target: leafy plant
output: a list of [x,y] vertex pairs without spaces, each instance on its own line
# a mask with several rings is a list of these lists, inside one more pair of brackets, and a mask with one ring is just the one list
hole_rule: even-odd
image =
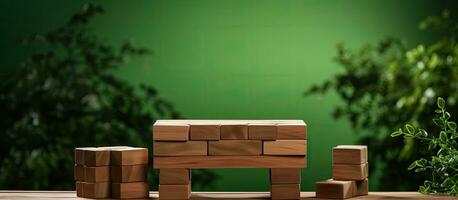
[[458,145],[457,141],[458,137],[458,132],[456,132],[457,125],[454,121],[449,121],[451,114],[445,110],[445,100],[440,97],[437,100],[438,109],[434,110],[437,115],[432,121],[440,128],[439,137],[436,137],[428,134],[428,132],[423,129],[415,127],[409,124],[406,124],[404,129],[400,128],[391,134],[392,137],[401,136],[418,140],[428,146],[428,150],[435,154],[428,159],[422,158],[415,161],[408,167],[408,170],[415,170],[415,172],[427,172],[428,178],[430,180],[425,180],[423,186],[420,186],[419,192],[426,194],[446,194],[456,196],[458,195]]
[[333,91],[342,99],[343,103],[334,110],[333,117],[338,118],[345,118],[350,121],[359,138],[358,142],[370,146],[369,150],[371,173],[379,171],[379,190],[415,190],[424,179],[411,172],[406,173],[396,169],[409,166],[412,160],[420,159],[427,150],[422,148],[422,144],[412,138],[408,138],[404,141],[392,140],[389,133],[393,130],[409,122],[426,130],[432,130],[436,125],[429,119],[435,112],[426,108],[435,106],[435,97],[440,96],[447,98],[448,109],[453,112],[458,112],[457,102],[458,98],[458,47],[457,43],[458,24],[456,20],[448,11],[444,11],[440,16],[432,16],[419,23],[419,29],[434,31],[434,40],[427,44],[419,44],[412,48],[408,48],[404,40],[393,37],[388,37],[375,45],[367,45],[357,50],[352,50],[339,43],[337,49],[338,54],[336,60],[343,70],[330,79],[321,84],[313,86],[305,92],[306,96],[313,94],[323,94]]
[[[127,41],[119,46],[104,43],[89,30],[88,24],[94,16],[103,13],[102,7],[87,3],[65,25],[49,32],[32,36],[24,40],[27,45],[40,44],[35,48],[39,50],[22,64],[18,70],[8,80],[2,81],[0,96],[0,125],[2,132],[0,143],[0,189],[74,189],[73,168],[73,148],[80,146],[129,145],[151,147],[151,125],[158,118],[180,118],[180,114],[171,102],[161,97],[155,88],[147,85],[135,86],[111,74],[131,57],[148,55],[150,50],[136,47]],[[194,186],[208,186],[216,175],[204,170],[195,175]],[[150,168],[150,181],[153,190],[157,188],[157,173]]]

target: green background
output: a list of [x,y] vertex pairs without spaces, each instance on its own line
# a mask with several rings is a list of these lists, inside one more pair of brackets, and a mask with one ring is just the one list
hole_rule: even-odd
[[[308,124],[308,167],[302,172],[302,191],[314,190],[314,182],[331,177],[331,148],[338,144],[354,144],[357,138],[348,122],[332,120],[331,111],[341,101],[334,95],[303,97],[302,92],[314,83],[319,83],[340,70],[332,59],[336,54],[335,47],[338,42],[343,42],[351,47],[356,47],[382,39],[390,35],[405,38],[411,47],[418,42],[426,42],[435,36],[417,31],[417,22],[429,15],[438,13],[450,3],[437,1],[357,0],[350,1],[338,0],[319,0],[301,1],[295,0],[273,1],[232,0],[220,1],[209,0],[187,1],[132,1],[94,1],[104,6],[106,14],[96,19],[92,26],[93,30],[106,41],[116,43],[129,40],[137,45],[152,49],[155,54],[144,59],[134,60],[115,74],[135,84],[145,83],[155,86],[164,97],[172,101],[186,118],[205,119],[302,119]],[[0,78],[4,78],[14,71],[16,65],[35,49],[19,45],[21,38],[31,33],[44,32],[65,23],[70,16],[79,9],[84,2],[55,0],[37,1],[7,1],[0,2],[1,14],[0,51],[2,56]],[[268,171],[264,169],[221,169],[216,171],[220,176],[211,190],[232,191],[268,191]],[[377,173],[370,177],[372,190],[377,187]]]

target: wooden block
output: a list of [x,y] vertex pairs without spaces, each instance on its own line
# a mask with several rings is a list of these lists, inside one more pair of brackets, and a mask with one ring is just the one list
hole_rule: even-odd
[[94,147],[79,147],[74,149],[74,154],[75,164],[80,165],[84,165],[84,151],[86,150],[97,149]]
[[276,140],[277,136],[277,128],[275,124],[269,124],[253,123],[248,125],[248,131],[249,139],[252,140]]
[[262,141],[250,140],[222,140],[218,141],[209,141],[208,144],[208,153],[210,156],[219,155],[261,155],[262,153]]
[[84,165],[87,166],[93,167],[98,166],[106,166],[110,165],[110,151],[106,149],[102,148],[87,148],[89,149],[84,149],[83,152]]
[[190,140],[205,140],[203,141],[212,140],[220,140],[220,125],[218,124],[200,124],[196,125],[192,124],[190,127]]
[[333,163],[336,164],[360,164],[368,162],[367,150],[367,146],[363,145],[340,145],[333,148]]
[[271,185],[271,198],[274,199],[296,199],[296,200],[300,199],[300,184],[275,184]]
[[248,138],[248,128],[247,124],[222,124],[221,127],[221,139],[224,140],[247,140]]
[[369,186],[368,182],[368,179],[367,178],[365,179],[360,181],[356,181],[356,194],[354,195],[359,196],[363,196],[368,195],[368,191],[369,189],[368,184]]
[[154,142],[153,145],[153,155],[156,156],[190,156],[207,155],[207,141],[189,141],[185,142]]
[[162,169],[163,168],[232,168],[303,168],[307,166],[307,161],[305,156],[180,156],[178,157],[154,157],[153,160],[154,168]]
[[368,163],[363,163],[365,164],[348,165],[350,164],[333,164],[333,170],[332,168],[333,178],[335,180],[362,180],[368,177]]
[[153,127],[153,140],[158,141],[187,141],[189,138],[189,134],[190,126],[187,124],[178,124],[172,123],[168,124],[166,123],[158,124],[156,123]]
[[127,149],[115,149],[111,150],[111,165],[117,166],[120,165],[144,165],[148,163],[148,149],[146,148],[131,148]]
[[277,140],[306,140],[307,138],[307,127],[305,123],[298,123],[294,124],[278,124],[277,127]]
[[85,181],[85,177],[84,166],[82,165],[74,165],[74,177],[76,181],[80,181],[84,182]]
[[101,182],[95,183],[83,182],[83,197],[86,198],[91,198],[95,199],[104,198],[109,198],[111,193],[111,187],[109,182]]
[[106,182],[110,181],[110,167],[108,166],[101,166],[97,167],[84,167],[84,171],[85,179],[84,177],[85,182]]
[[79,181],[77,181],[76,184],[76,193],[77,197],[83,197],[83,183]]
[[149,186],[147,182],[132,182],[128,183],[112,183],[112,191],[111,196],[112,198],[121,199],[127,199],[144,198],[148,198],[149,196]]
[[266,155],[306,155],[306,151],[307,149],[306,144],[306,140],[278,140],[274,141],[264,141],[263,144],[263,154]]
[[301,169],[299,168],[274,168],[270,169],[270,180],[271,184],[300,184],[301,182]]
[[159,184],[159,199],[189,199],[191,194],[191,189],[190,184],[182,185],[167,185]]
[[329,179],[329,180],[318,182],[316,184],[316,197],[319,198],[341,199],[351,198],[351,197],[355,196],[356,192],[356,182],[354,181],[340,181]]
[[186,185],[190,183],[191,177],[190,169],[160,169],[159,176],[159,184],[168,185]]
[[121,182],[125,183],[126,182],[143,182],[147,181],[147,165],[124,165],[122,166],[111,166],[110,169],[110,178],[111,182]]

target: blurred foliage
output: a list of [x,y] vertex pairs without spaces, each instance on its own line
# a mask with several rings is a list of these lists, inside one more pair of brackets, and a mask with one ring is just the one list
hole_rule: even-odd
[[[148,55],[149,49],[138,48],[127,42],[117,47],[104,43],[93,34],[88,27],[88,23],[95,15],[103,13],[103,9],[98,5],[85,4],[81,10],[77,13],[63,26],[47,33],[34,35],[24,41],[26,45],[38,44],[40,52],[33,55],[21,65],[14,75],[2,82],[0,96],[0,124],[2,131],[2,138],[0,142],[0,189],[74,189],[73,166],[73,147],[88,146],[130,145],[152,148],[151,125],[158,118],[179,118],[180,114],[171,102],[160,97],[156,89],[147,85],[134,86],[114,76],[112,72],[117,69],[131,57]],[[206,187],[216,178],[214,173],[200,169],[194,176],[193,186]],[[149,167],[151,189],[157,189],[157,171]]]
[[428,151],[435,154],[432,156],[427,158],[422,158],[415,161],[408,167],[408,171],[415,169],[415,172],[427,172],[428,179],[424,181],[424,185],[420,186],[419,192],[426,194],[446,194],[454,196],[458,196],[458,145],[457,141],[458,137],[458,132],[456,132],[457,125],[455,122],[448,120],[451,118],[451,114],[445,110],[445,100],[439,96],[437,103],[438,109],[435,110],[436,116],[432,121],[440,128],[440,132],[434,135],[439,135],[438,137],[432,136],[425,130],[420,128],[416,128],[410,124],[406,124],[404,129],[400,128],[391,134],[392,137],[403,136],[406,138],[412,138],[428,146]]
[[423,30],[428,29],[434,29],[439,36],[438,40],[430,44],[420,44],[409,50],[402,40],[391,37],[386,38],[375,45],[367,45],[358,50],[351,50],[342,45],[338,45],[338,54],[336,60],[343,70],[332,78],[319,85],[313,86],[306,91],[304,95],[319,94],[335,91],[344,103],[336,108],[333,114],[334,118],[345,118],[349,120],[359,137],[359,143],[369,145],[369,152],[371,172],[376,168],[380,171],[380,190],[415,190],[426,178],[410,171],[398,170],[406,168],[411,164],[411,160],[420,159],[423,153],[432,154],[427,147],[410,137],[403,140],[394,140],[390,138],[390,132],[406,123],[408,123],[425,130],[433,130],[435,124],[429,119],[436,113],[428,108],[434,106],[436,97],[441,96],[447,98],[450,112],[458,113],[457,101],[458,97],[458,55],[457,36],[458,24],[448,11],[444,11],[440,16],[432,16],[421,22],[419,28]]

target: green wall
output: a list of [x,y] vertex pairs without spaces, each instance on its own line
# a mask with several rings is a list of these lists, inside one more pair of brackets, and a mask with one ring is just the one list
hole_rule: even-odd
[[[410,46],[420,41],[427,41],[432,36],[416,31],[418,21],[431,14],[438,13],[447,3],[437,3],[433,0],[423,1],[376,0],[372,1],[317,0],[303,1],[296,0],[270,1],[234,0],[214,1],[210,0],[182,1],[129,1],[100,1],[107,11],[106,15],[96,18],[93,28],[105,40],[116,43],[129,39],[137,45],[147,47],[154,51],[154,55],[148,58],[134,61],[117,73],[121,77],[135,84],[144,83],[156,86],[162,96],[174,102],[179,110],[188,118],[205,119],[304,119],[308,125],[308,167],[302,172],[302,191],[314,190],[314,182],[331,177],[331,148],[338,144],[352,144],[357,139],[348,122],[341,120],[337,121],[331,118],[332,109],[341,103],[334,94],[304,98],[302,94],[306,88],[333,76],[340,69],[332,59],[336,55],[335,46],[337,42],[344,42],[354,48],[370,42],[375,42],[389,35],[407,38]],[[14,65],[33,50],[18,44],[18,40],[29,33],[46,31],[63,23],[82,5],[82,1],[22,1],[2,1],[0,19],[2,29],[0,41],[2,55],[0,77],[5,79],[14,69]],[[223,169],[215,171],[221,176],[211,190],[241,191],[252,190],[268,190],[267,170],[251,169]],[[377,178],[371,177],[371,188],[377,188]]]

